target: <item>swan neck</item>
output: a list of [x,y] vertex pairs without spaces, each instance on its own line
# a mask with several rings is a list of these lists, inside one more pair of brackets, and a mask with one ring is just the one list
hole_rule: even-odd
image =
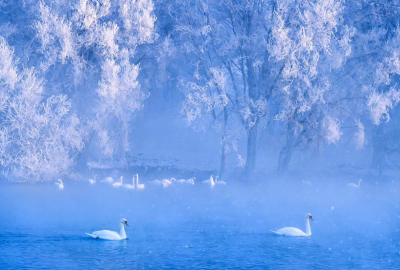
[[138,186],[139,185],[138,174],[136,176],[136,185]]
[[306,222],[305,220],[306,224],[306,234],[307,236],[311,236],[311,231],[309,218],[306,218]]
[[125,239],[126,237],[125,229],[124,228],[124,224],[120,223],[120,235],[122,239]]

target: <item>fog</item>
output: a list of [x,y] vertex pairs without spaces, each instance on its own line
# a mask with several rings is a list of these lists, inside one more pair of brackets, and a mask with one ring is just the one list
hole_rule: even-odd
[[[224,268],[313,267],[360,268],[393,267],[399,254],[399,132],[400,18],[398,1],[285,0],[213,1],[181,0],[82,0],[0,1],[0,261],[9,268],[26,267],[26,261],[32,261],[35,268],[56,268],[59,255],[59,268],[124,268]],[[92,239],[84,234],[106,229],[117,231],[123,217],[131,224],[126,229],[128,240],[112,244]],[[304,222],[306,213],[312,214],[311,235],[303,238],[278,237],[272,232],[284,227],[294,227],[306,232]],[[128,189],[118,185],[120,177],[129,185],[136,173],[144,186]],[[19,258],[15,256],[22,248],[30,249]],[[113,185],[101,182],[108,178]]]

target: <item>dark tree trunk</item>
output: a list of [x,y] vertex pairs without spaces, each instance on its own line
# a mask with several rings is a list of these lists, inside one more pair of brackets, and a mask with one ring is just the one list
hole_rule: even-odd
[[285,174],[288,170],[294,147],[295,134],[294,133],[294,128],[291,122],[289,122],[287,128],[286,142],[285,145],[280,152],[279,156],[278,171],[279,175]]
[[222,148],[221,159],[219,175],[219,179],[222,179],[223,175],[224,176],[226,169],[226,157],[225,144],[223,141],[222,146]]
[[223,129],[222,140],[221,159],[219,177],[221,180],[224,175],[226,170],[226,144],[225,140],[226,130],[228,122],[228,113],[226,107],[223,108],[224,116]]
[[75,167],[77,171],[82,173],[86,172],[88,168],[87,165],[88,157],[89,159],[90,149],[91,143],[94,137],[94,132],[91,132],[91,133],[88,137],[83,148],[77,156],[76,159],[76,165]]
[[248,181],[249,180],[253,178],[255,169],[256,161],[257,140],[258,119],[255,124],[250,128],[248,132],[247,145],[247,152],[246,165],[243,173],[241,178]]

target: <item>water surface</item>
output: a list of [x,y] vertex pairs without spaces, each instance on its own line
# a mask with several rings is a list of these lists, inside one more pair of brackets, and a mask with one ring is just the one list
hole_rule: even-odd
[[[329,185],[322,182],[307,186],[298,181],[294,183],[267,184],[254,187],[232,184],[211,190],[201,185],[172,187],[166,190],[148,187],[142,191],[116,189],[104,184],[90,186],[86,183],[66,181],[64,190],[60,191],[50,184],[0,184],[0,264],[3,269],[19,268],[54,269],[114,269],[121,268],[144,269],[303,269],[343,269],[347,268],[384,269],[400,269],[399,197],[397,191],[398,186],[390,181],[377,186],[373,181],[367,182],[360,190],[349,190],[341,184]],[[129,239],[121,241],[107,241],[91,239],[84,233],[102,229],[119,230],[119,218],[126,218],[130,225],[126,230]],[[285,226],[294,226],[304,230],[304,215],[308,212],[312,213],[315,220],[311,225],[313,236],[306,238],[296,238],[276,236],[269,232]]]

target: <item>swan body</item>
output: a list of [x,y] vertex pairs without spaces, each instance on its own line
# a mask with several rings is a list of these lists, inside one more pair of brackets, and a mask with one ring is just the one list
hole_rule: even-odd
[[203,182],[204,184],[208,184],[210,187],[214,187],[215,185],[215,183],[212,174],[208,180],[204,180]]
[[215,184],[222,185],[226,185],[226,183],[227,182],[218,180],[219,178],[219,176],[217,176],[215,180]]
[[89,179],[89,183],[91,184],[95,184],[96,183],[96,179],[97,175],[96,176],[95,174],[94,179]]
[[128,189],[135,189],[135,179],[136,181],[135,175],[132,179],[132,185],[130,184],[123,184],[122,187]]
[[59,179],[54,183],[60,190],[64,189],[63,181],[60,179]]
[[362,180],[361,178],[358,182],[358,184],[352,183],[347,184],[347,187],[358,188],[360,188],[360,185],[362,181]]
[[294,237],[301,236],[306,237],[311,236],[311,230],[309,221],[310,219],[313,220],[311,214],[306,214],[305,218],[306,228],[306,232],[304,232],[301,230],[297,228],[291,227],[285,227],[280,229],[276,231],[270,231],[278,235],[289,236],[296,236]]
[[91,234],[87,233],[86,234],[96,239],[113,240],[122,240],[127,238],[124,227],[124,225],[129,226],[126,219],[121,219],[120,224],[120,233],[114,232],[116,231],[104,230],[96,231],[92,233]]
[[137,173],[136,175],[136,186],[138,190],[141,190],[145,188],[145,185],[143,184],[139,184],[139,178]]
[[196,177],[193,177],[185,181],[185,184],[189,184],[194,185],[195,183],[195,181]]
[[111,177],[107,177],[105,178],[99,182],[106,183],[112,184],[114,181],[115,180]]
[[175,179],[173,178],[172,177],[170,181],[170,179],[163,179],[162,181],[162,185],[165,189],[166,188],[171,185],[172,185],[173,181],[172,179]]
[[118,182],[112,183],[112,186],[117,188],[118,187],[122,186],[123,182],[123,176],[120,177],[120,182]]
[[189,184],[194,185],[196,177],[193,177],[187,180],[184,179],[176,180],[177,183],[185,184]]
[[149,181],[147,182],[153,185],[158,185],[158,186],[162,185],[162,181],[158,180],[152,180],[154,181]]

